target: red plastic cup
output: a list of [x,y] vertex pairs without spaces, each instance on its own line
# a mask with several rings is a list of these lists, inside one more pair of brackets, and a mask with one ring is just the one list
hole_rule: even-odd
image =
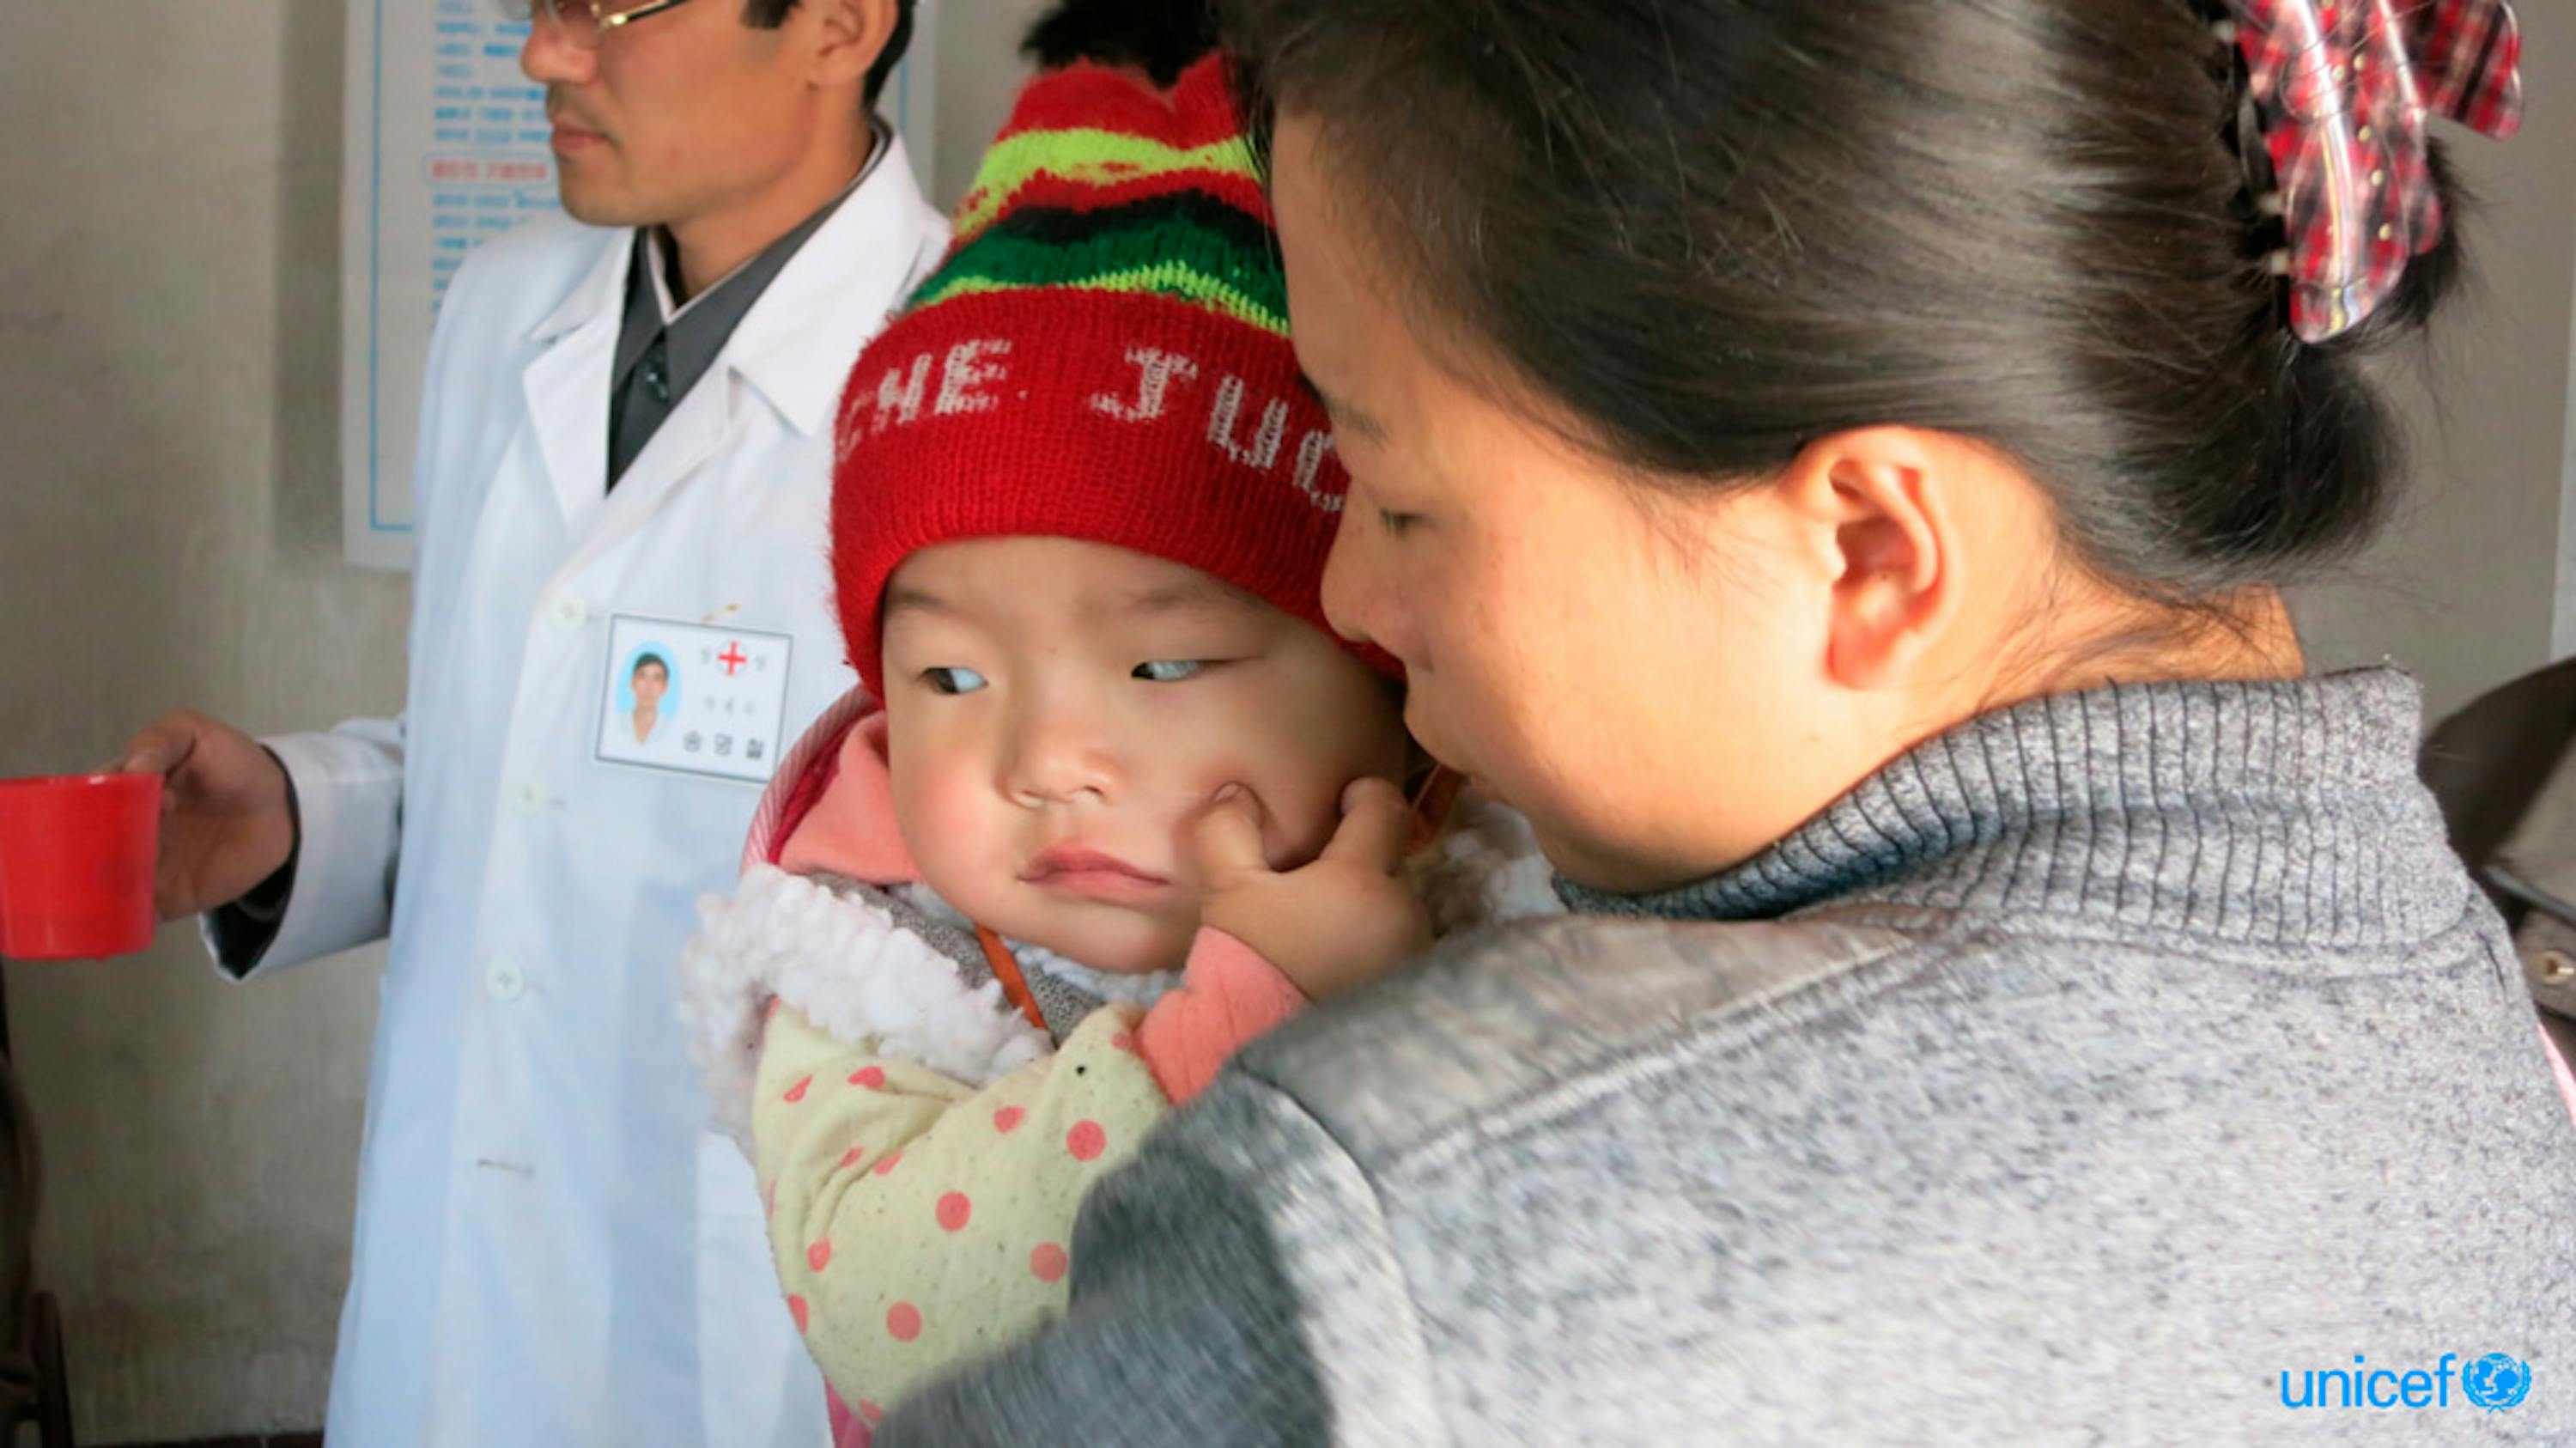
[[0,956],[23,961],[99,959],[139,952],[151,945],[158,922],[153,899],[163,780],[158,775],[106,774],[0,781]]

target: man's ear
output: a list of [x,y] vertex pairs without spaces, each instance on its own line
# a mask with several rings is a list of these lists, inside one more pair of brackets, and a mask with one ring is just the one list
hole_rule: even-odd
[[866,78],[893,37],[899,15],[897,0],[804,0],[798,10],[811,12],[807,22],[814,27],[811,79],[819,89],[864,89]]
[[1852,689],[1883,690],[1915,684],[1920,667],[1959,618],[1961,559],[1968,548],[1954,492],[1964,482],[1960,451],[1932,435],[1890,426],[1837,434],[1807,446],[1776,485],[1816,546],[1830,577],[1826,671],[1837,682]]

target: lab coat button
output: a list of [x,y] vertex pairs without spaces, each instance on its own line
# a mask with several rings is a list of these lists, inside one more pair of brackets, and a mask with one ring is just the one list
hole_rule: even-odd
[[486,981],[488,991],[495,1000],[505,1003],[516,1001],[525,993],[527,982],[517,965],[506,958],[494,959],[487,971]]
[[589,617],[589,607],[579,596],[567,591],[556,595],[550,606],[550,617],[555,626],[567,633],[576,632],[585,627]]
[[546,802],[546,795],[541,783],[531,778],[523,778],[515,783],[510,790],[510,798],[513,806],[521,815],[532,817],[541,813]]

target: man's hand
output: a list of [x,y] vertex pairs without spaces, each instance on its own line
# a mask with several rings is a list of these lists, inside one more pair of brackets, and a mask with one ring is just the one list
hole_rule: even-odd
[[1342,823],[1318,860],[1285,873],[1271,869],[1262,843],[1263,805],[1248,789],[1229,785],[1203,817],[1196,836],[1205,894],[1201,923],[1237,937],[1268,960],[1310,999],[1319,1001],[1373,979],[1428,947],[1431,936],[1428,914],[1398,873],[1412,826],[1408,806],[1397,785],[1369,777],[1356,781],[1344,791]]
[[192,711],[178,709],[152,724],[128,744],[114,768],[121,772],[159,774],[165,781],[154,903],[163,920],[179,919],[233,902],[283,867],[295,847],[296,828],[286,775],[274,757],[247,734]]

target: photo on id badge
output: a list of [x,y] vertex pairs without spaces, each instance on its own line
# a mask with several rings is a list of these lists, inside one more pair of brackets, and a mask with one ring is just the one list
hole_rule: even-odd
[[793,639],[787,635],[623,614],[611,616],[595,750],[599,762],[764,784],[788,741],[782,739]]

